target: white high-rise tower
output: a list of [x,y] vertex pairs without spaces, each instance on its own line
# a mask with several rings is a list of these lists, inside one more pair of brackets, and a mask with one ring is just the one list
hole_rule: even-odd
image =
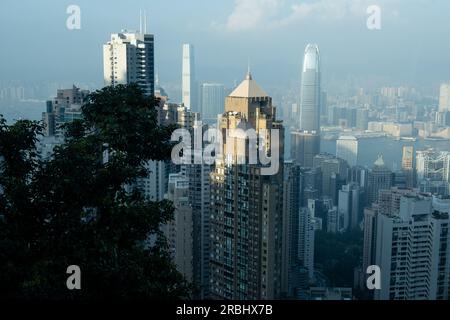
[[182,102],[189,110],[198,112],[199,110],[200,112],[196,98],[197,94],[197,90],[195,76],[195,64],[194,47],[190,44],[183,44],[183,51],[182,74]]
[[147,34],[146,30],[147,24],[146,19],[144,19],[144,28],[142,25],[142,16],[141,19],[141,24],[139,32],[135,31],[125,31],[111,35],[111,40],[103,46],[104,80],[106,86],[113,85],[137,83],[146,95],[154,95],[154,84],[155,80],[154,69],[154,36],[151,34]]

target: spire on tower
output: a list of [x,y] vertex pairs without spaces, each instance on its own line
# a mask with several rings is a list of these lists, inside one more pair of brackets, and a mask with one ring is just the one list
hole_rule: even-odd
[[139,31],[141,35],[143,30],[142,25],[143,25],[142,18],[142,10],[140,10],[140,20]]
[[147,34],[147,17],[146,10],[144,10],[144,34]]
[[251,70],[250,65],[250,58],[248,58],[248,65],[246,79],[248,80],[252,80]]

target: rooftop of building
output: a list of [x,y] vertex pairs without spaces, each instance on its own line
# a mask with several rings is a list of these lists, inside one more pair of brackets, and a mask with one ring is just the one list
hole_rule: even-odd
[[247,74],[245,79],[234,90],[229,96],[231,97],[254,98],[265,98],[270,96],[255,82],[249,70]]

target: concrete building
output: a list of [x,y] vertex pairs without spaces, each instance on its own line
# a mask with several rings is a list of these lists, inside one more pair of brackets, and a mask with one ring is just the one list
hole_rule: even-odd
[[154,36],[143,31],[141,26],[141,31],[137,32],[125,31],[121,33],[112,34],[109,42],[103,46],[104,81],[106,86],[115,86],[121,84],[137,83],[143,91],[145,95],[152,96],[155,92],[154,52]]
[[315,233],[314,222],[314,218],[310,209],[308,208],[301,208],[299,214],[299,228],[298,226],[299,234],[297,255],[300,265],[308,270],[309,279],[313,279],[314,273],[314,239]]
[[[194,269],[194,281],[200,290],[199,298],[206,298],[209,294],[209,278],[210,274],[209,270],[210,248],[210,226],[209,222],[210,218],[211,196],[210,191],[210,175],[212,171],[212,166],[205,163],[198,164],[194,163],[195,153],[196,151],[202,153],[202,150],[194,151],[192,164],[181,165],[181,171],[184,172],[189,181],[189,200],[193,210],[193,222],[194,226],[193,235],[194,245],[193,249]],[[188,128],[193,132],[197,131],[203,134],[208,130],[208,126],[204,125],[201,122],[196,121]],[[192,113],[186,110],[190,115]]]
[[414,188],[415,186],[415,172],[414,151],[414,147],[412,146],[404,146],[403,148],[402,161],[402,171],[404,172],[406,180],[406,188]]
[[354,166],[349,169],[348,177],[347,181],[351,183],[355,183],[359,185],[359,186],[362,190],[366,191],[368,187],[368,181],[369,169],[365,167],[359,166]]
[[90,91],[80,89],[74,86],[70,89],[58,89],[56,97],[52,100],[46,102],[46,112],[44,112],[42,116],[44,127],[44,136],[49,137],[54,137],[60,141],[64,136],[64,132],[61,126],[74,120],[83,118],[81,108]]
[[361,205],[362,201],[362,192],[359,186],[351,183],[343,186],[339,193],[338,212],[339,216],[338,220],[339,224],[339,231],[342,232],[351,229],[355,229],[359,227],[359,224],[362,220],[362,209]]
[[378,214],[377,220],[375,264],[381,267],[381,289],[375,291],[375,300],[449,300],[450,268],[450,250],[449,252],[450,238],[448,232],[450,205],[450,201],[423,195],[416,195],[412,196],[403,196],[400,201],[399,215]]
[[[248,159],[253,149],[248,142],[248,135],[224,135],[223,151],[216,163],[214,171],[211,175],[211,213],[210,217],[211,243],[210,270],[210,294],[212,298],[221,299],[251,300],[256,299],[274,299],[280,297],[282,286],[282,248],[283,184],[284,146],[283,142],[284,132],[282,123],[276,119],[276,109],[272,104],[272,98],[263,91],[248,72],[244,81],[225,99],[225,112],[220,119],[219,128],[223,133],[227,129],[253,129],[258,133],[265,133],[269,135],[263,146],[260,139],[256,144],[266,153],[270,150],[279,152],[279,166],[279,170],[273,175],[263,174],[267,166],[260,163],[254,164],[242,160]],[[271,137],[274,131],[269,129],[280,130],[280,141],[272,141]]]
[[353,136],[341,136],[336,143],[336,156],[346,161],[350,167],[356,166],[358,163],[358,139]]
[[375,259],[376,237],[376,227],[378,212],[378,206],[375,202],[370,208],[364,208],[364,225],[363,229],[364,233],[363,252],[362,271],[364,275],[368,267],[375,264]]
[[300,192],[300,207],[307,207],[309,199],[319,199],[322,193],[322,173],[319,168],[301,168]]
[[433,149],[429,149],[424,151],[417,151],[416,156],[416,168],[418,185],[421,191],[441,195],[448,195],[450,188],[449,182],[450,182],[450,151],[438,151]]
[[450,84],[446,83],[447,84],[442,84],[440,88],[439,107],[439,112],[449,112],[450,110]]
[[379,190],[388,190],[392,187],[393,183],[393,174],[386,166],[381,155],[375,162],[373,168],[369,173],[368,192],[368,203],[369,207],[372,203],[377,202]]
[[189,203],[189,180],[182,174],[171,174],[169,177],[167,199],[173,202],[175,208],[174,219],[162,227],[164,234],[168,240],[169,244],[169,249],[174,263],[177,269],[188,281],[192,282],[194,274],[193,259],[193,210]]
[[292,284],[298,270],[299,270],[297,261],[299,237],[298,223],[299,219],[299,212],[301,205],[301,170],[300,166],[291,161],[285,161],[284,167],[283,198],[283,230],[282,235],[283,239],[282,270],[282,292],[283,296],[292,296]]
[[322,153],[314,157],[313,166],[320,169],[322,173],[322,191],[321,195],[324,196],[331,197],[335,206],[338,202],[338,192],[342,184],[344,184],[347,178],[348,174],[349,167],[345,160],[337,158],[334,155]]
[[301,131],[292,131],[291,134],[291,158],[295,160],[297,164],[303,167],[312,167],[314,157],[320,153],[320,135],[316,133],[312,133]]
[[340,232],[339,223],[339,218],[338,209],[335,205],[334,207],[330,208],[327,213],[327,229],[326,229],[328,233],[336,233]]
[[189,44],[183,44],[182,69],[182,103],[190,110],[196,112],[201,112],[200,107],[198,99],[197,100],[198,92],[195,71],[195,56],[194,49],[193,45]]

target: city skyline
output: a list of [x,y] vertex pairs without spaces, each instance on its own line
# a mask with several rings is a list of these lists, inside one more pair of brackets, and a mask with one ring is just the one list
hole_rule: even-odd
[[[424,76],[415,86],[393,85],[383,77],[379,83],[356,80],[336,84],[339,77],[350,79],[354,69],[372,79],[374,70],[384,71],[380,65],[395,64],[401,51],[394,46],[386,50],[391,59],[373,48],[386,29],[402,26],[404,14],[420,7],[420,0],[409,8],[400,0],[369,6],[366,0],[261,0],[238,0],[218,5],[228,13],[219,15],[202,0],[192,6],[173,0],[179,6],[169,14],[173,30],[182,30],[175,37],[157,29],[168,26],[157,14],[165,5],[154,5],[152,10],[140,9],[138,29],[111,28],[105,38],[102,25],[86,43],[86,52],[71,51],[48,68],[48,78],[65,58],[73,62],[59,72],[73,79],[73,85],[55,88],[46,101],[27,99],[29,89],[21,85],[2,85],[0,74],[0,108],[20,110],[25,116],[11,121],[0,114],[0,244],[8,253],[0,256],[0,270],[6,270],[4,297],[50,296],[80,298],[107,295],[122,297],[164,298],[169,296],[197,300],[449,300],[450,292],[450,84],[438,74],[450,75],[449,63],[435,51],[428,56],[430,71],[426,74],[416,66],[409,70]],[[91,27],[88,8],[99,8],[82,0],[71,7],[78,20],[74,31],[67,20],[68,38],[87,36]],[[359,24],[367,39],[323,36],[327,26],[336,30]],[[77,68],[87,83],[96,71],[103,81],[88,88],[78,85],[72,66],[83,60],[90,72]],[[303,26],[305,37],[289,43],[288,55],[279,41],[289,36],[287,32]],[[67,263],[83,272],[73,283],[62,281]],[[34,114],[20,108],[30,103],[42,109],[37,122]],[[186,10],[194,10],[203,3],[202,16],[193,15],[186,21]],[[285,70],[294,54],[301,61],[297,68]],[[88,43],[100,37],[94,56]],[[111,20],[122,21],[114,15],[122,3],[111,9]],[[206,20],[209,24],[201,39],[199,30]],[[366,49],[372,48],[372,57],[361,57]],[[391,72],[401,79],[403,73],[394,67]],[[402,43],[385,37],[385,45]],[[110,268],[105,279],[100,275],[106,265]],[[336,41],[341,43],[341,49],[327,45]],[[247,55],[246,67],[240,64],[243,55]],[[46,63],[36,63],[36,73]],[[435,88],[431,94],[424,88],[429,85]]]
[[[367,29],[366,1],[341,0],[343,8],[337,12],[338,17],[328,16],[317,18],[326,1],[320,0],[305,5],[302,1],[274,1],[276,17],[269,17],[271,22],[266,28],[261,23],[261,19],[270,13],[265,1],[218,2],[219,9],[204,1],[196,1],[189,8],[183,1],[173,0],[168,3],[133,1],[125,5],[118,3],[111,5],[101,1],[95,2],[79,1],[82,16],[80,30],[68,30],[65,25],[67,4],[46,0],[38,4],[28,3],[28,10],[20,11],[21,22],[10,20],[16,11],[19,15],[20,5],[11,1],[2,2],[12,14],[5,15],[6,10],[0,10],[0,30],[9,30],[11,53],[8,57],[8,64],[1,64],[2,79],[50,81],[84,80],[89,82],[102,83],[98,66],[101,59],[97,43],[103,43],[112,31],[119,32],[123,29],[137,30],[139,23],[139,9],[147,9],[149,32],[165,40],[154,54],[161,76],[161,83],[179,84],[180,54],[178,47],[184,42],[192,43],[197,47],[198,69],[198,79],[204,81],[215,81],[231,85],[250,57],[254,73],[265,87],[280,84],[298,83],[297,73],[302,64],[298,54],[307,43],[313,40],[319,44],[326,64],[325,82],[332,82],[362,78],[369,84],[381,79],[392,84],[404,83],[439,86],[441,82],[449,82],[447,65],[450,47],[441,45],[440,37],[448,33],[449,26],[442,23],[441,15],[449,5],[447,1],[440,1],[434,6],[427,6],[421,1],[410,2],[402,0],[381,2],[383,24],[381,30],[373,31]],[[28,30],[31,25],[36,32],[51,33],[59,38],[65,54],[55,54],[52,43],[45,39],[33,42],[36,48],[33,60],[27,53],[15,51],[19,46],[17,41],[24,36],[21,30]],[[175,19],[164,19],[156,13],[165,10],[170,6],[172,15],[180,19],[176,24],[181,32],[173,32],[176,28],[169,28]],[[242,10],[246,6],[256,10],[256,21],[250,20],[247,27],[241,25],[246,17]],[[184,11],[189,11],[201,5],[203,15],[194,21],[182,15]],[[243,48],[238,52],[230,53],[227,47],[233,42]],[[308,10],[304,16],[292,14],[301,4]],[[289,50],[276,50],[276,56],[270,47],[283,47],[282,43],[289,43]],[[342,34],[341,43],[329,36],[333,31]],[[306,24],[316,26],[311,33],[302,32]],[[254,51],[254,44],[261,45],[262,34],[264,34],[263,50]],[[92,56],[88,61],[80,61],[79,57],[85,54]],[[407,34],[416,34],[416,41],[400,35]],[[42,20],[44,11],[51,14],[52,19]],[[429,52],[428,47],[440,47],[439,52]],[[108,7],[109,18],[101,13]],[[6,56],[2,51],[0,61],[5,61]],[[275,81],[272,73],[280,74]],[[34,74],[28,74],[30,69],[35,70]],[[65,73],[55,72],[62,69]],[[433,33],[433,37],[425,36]]]

